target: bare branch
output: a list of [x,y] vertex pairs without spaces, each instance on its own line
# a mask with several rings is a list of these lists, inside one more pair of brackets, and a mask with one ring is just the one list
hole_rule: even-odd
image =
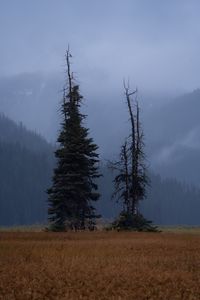
[[68,44],[68,49],[67,49],[65,57],[66,57],[67,69],[68,82],[69,86],[69,94],[73,93],[72,92],[72,82],[73,74],[71,74],[70,63],[70,59],[72,56],[70,53],[69,46]]

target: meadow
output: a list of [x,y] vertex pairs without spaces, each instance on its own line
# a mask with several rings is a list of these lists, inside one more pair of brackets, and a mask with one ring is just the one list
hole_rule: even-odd
[[107,232],[101,231],[95,232],[63,233],[37,232],[0,232],[0,299],[4,300],[17,299],[21,300],[26,299],[70,299],[117,299],[135,299],[141,300],[145,299],[180,300],[200,300],[200,231],[195,231],[151,233],[123,232]]

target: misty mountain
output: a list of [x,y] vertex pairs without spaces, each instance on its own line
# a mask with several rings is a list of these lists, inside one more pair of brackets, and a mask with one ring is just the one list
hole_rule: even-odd
[[[27,128],[35,131],[43,135],[48,141],[55,142],[60,123],[59,114],[60,103],[62,99],[62,91],[64,83],[65,74],[61,74],[55,73],[50,75],[46,75],[39,73],[26,73],[0,78],[0,111],[13,120],[17,122],[22,122]],[[90,92],[83,89],[81,84],[81,94],[85,97],[83,100],[83,113],[87,114],[87,122],[91,132],[97,142],[100,146],[100,151],[106,158],[114,153],[118,154],[118,147],[126,134],[128,129],[127,114],[123,91],[123,84],[118,95],[115,90],[111,91],[103,90],[101,86],[98,91],[94,91],[91,87]],[[148,96],[143,106],[145,106],[145,118],[151,110],[151,103],[156,100],[154,95]],[[156,102],[156,107],[161,105],[158,96]],[[85,84],[87,87],[87,80]]]
[[32,152],[35,153],[45,153],[45,155],[48,153],[52,153],[53,149],[52,145],[46,141],[43,137],[35,132],[26,129],[26,128],[21,122],[17,124],[3,114],[0,114],[0,139],[1,143],[12,144],[18,145],[22,148],[26,148]]
[[[200,186],[199,180],[200,158],[200,121],[199,117],[200,105],[200,89],[171,100],[165,100],[170,95],[158,95],[156,96],[145,94],[138,97],[141,104],[141,112],[142,120],[145,136],[147,158],[150,165],[154,172],[160,174],[165,177],[173,177],[186,182],[195,184]],[[42,134],[49,141],[55,143],[57,133],[59,129],[59,106],[62,96],[63,76],[56,74],[46,75],[38,73],[31,74],[21,74],[14,76],[1,78],[0,83],[0,110],[17,122],[23,122],[26,127]],[[120,94],[102,92],[102,87],[95,93],[91,89],[91,94],[87,91],[83,91],[83,96],[86,96],[86,100],[83,104],[83,112],[88,115],[87,124],[90,130],[92,136],[100,147],[99,149],[102,159],[108,159],[114,156],[118,155],[120,145],[129,132],[129,127],[127,111],[122,88]]]
[[62,82],[59,78],[59,76],[51,75],[45,76],[40,73],[34,73],[32,74],[21,74],[13,76],[0,78],[0,111],[10,118],[19,123],[22,122],[28,128],[47,137],[49,141],[55,141],[55,137],[57,133],[58,113],[58,106],[62,95],[61,91],[62,87]]

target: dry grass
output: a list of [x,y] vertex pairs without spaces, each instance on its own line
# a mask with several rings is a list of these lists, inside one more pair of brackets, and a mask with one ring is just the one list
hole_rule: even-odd
[[66,233],[62,234],[43,232],[22,233],[10,232],[0,232],[0,300],[15,299],[53,299],[93,299],[97,300],[102,299],[155,299],[170,300],[179,299],[184,300],[200,299],[200,235],[185,233],[163,233],[159,234],[103,232],[89,233]]

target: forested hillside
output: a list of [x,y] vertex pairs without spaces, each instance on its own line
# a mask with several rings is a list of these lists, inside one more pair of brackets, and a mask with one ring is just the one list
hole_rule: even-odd
[[[54,148],[49,144],[39,135],[26,129],[23,125],[18,125],[6,117],[1,115],[0,120],[0,218],[0,225],[13,225],[22,224],[45,223],[47,219],[47,199],[46,190],[50,185],[50,180],[55,162],[53,156]],[[198,189],[182,184],[174,179],[170,179],[162,180],[161,177],[151,174],[151,187],[148,192],[147,199],[143,201],[142,208],[145,212],[145,215],[159,224],[199,224],[200,198],[200,193]],[[119,211],[119,204],[116,204],[111,198],[113,187],[112,181],[114,176],[110,170],[102,163],[101,169],[103,176],[99,180],[100,192],[102,195],[97,207],[102,216],[109,219],[115,216]]]
[[46,196],[45,191],[49,185],[51,171],[53,167],[53,155],[52,157],[53,148],[40,136],[28,130],[21,125],[17,125],[12,121],[1,115],[0,118],[0,224],[3,225],[26,224],[40,223],[46,221]]
[[0,163],[1,167],[0,172],[0,224],[4,225],[19,224],[30,224],[38,222],[43,222],[46,218],[46,199],[45,190],[47,189],[49,182],[49,177],[51,169],[51,162],[48,158],[45,153],[35,153],[17,143],[9,144],[0,142]]
[[[199,225],[200,223],[199,215],[200,207],[200,190],[197,188],[180,182],[175,179],[163,179],[158,175],[151,173],[149,175],[151,183],[148,189],[147,198],[143,201],[141,205],[141,209],[146,217],[152,220],[157,224],[172,225],[184,224],[189,225]],[[100,187],[103,196],[99,204],[99,209],[105,217],[109,218],[114,215],[116,215],[119,211],[120,204],[116,204],[114,200],[110,200],[112,195],[113,187],[112,181],[113,179],[113,173],[105,167],[101,170],[103,170],[104,177],[101,178]]]

